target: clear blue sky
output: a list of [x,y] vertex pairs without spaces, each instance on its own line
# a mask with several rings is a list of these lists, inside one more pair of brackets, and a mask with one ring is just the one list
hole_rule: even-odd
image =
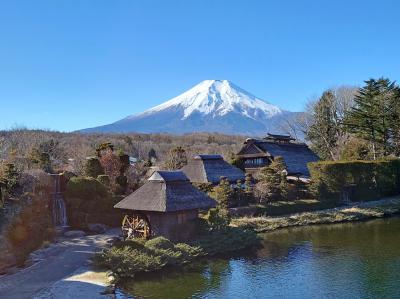
[[300,111],[309,97],[320,93],[325,89],[339,84],[361,85],[362,81],[371,77],[386,76],[393,80],[400,80],[400,1],[298,1],[236,0],[158,1],[52,0],[8,1],[0,0],[0,129],[23,125],[33,128],[44,128],[67,131],[109,123],[144,110],[176,96],[204,79],[227,79],[263,99],[291,111]]

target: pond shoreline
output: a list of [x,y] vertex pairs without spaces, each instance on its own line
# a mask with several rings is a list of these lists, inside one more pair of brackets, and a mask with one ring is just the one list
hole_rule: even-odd
[[317,211],[292,214],[284,216],[270,217],[266,216],[256,217],[247,217],[233,218],[231,224],[232,226],[244,229],[251,229],[258,233],[262,233],[290,227],[324,224],[332,224],[344,222],[364,221],[366,220],[394,216],[392,215],[400,214],[400,195],[395,196],[373,201],[352,203],[351,205]]
[[[258,234],[266,233],[285,228],[303,226],[307,226],[323,224],[334,224],[346,222],[357,222],[393,216],[400,213],[400,196],[395,196],[374,201],[353,203],[351,206],[346,206],[316,211],[299,213],[276,217],[244,217],[232,219],[231,227],[241,229],[248,233],[252,232]],[[119,281],[116,285],[117,292],[124,293],[123,282]],[[215,258],[213,255],[206,255],[197,260],[211,260]],[[163,269],[148,274],[153,275],[154,273],[162,275],[163,271],[169,269]],[[147,280],[145,274],[140,280]]]

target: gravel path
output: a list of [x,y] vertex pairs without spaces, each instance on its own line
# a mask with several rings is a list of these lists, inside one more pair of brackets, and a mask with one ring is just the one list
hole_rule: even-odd
[[[119,229],[112,229],[103,234],[73,238],[64,238],[53,244],[46,249],[37,251],[33,255],[34,262],[32,266],[21,270],[14,274],[4,276],[0,277],[0,299],[15,299],[34,298],[37,296],[42,296],[54,286],[64,286],[64,293],[60,293],[59,296],[51,295],[46,296],[37,298],[96,298],[98,297],[91,297],[83,291],[80,296],[75,292],[68,292],[68,290],[79,289],[83,290],[86,288],[88,291],[96,289],[97,291],[101,283],[95,284],[71,278],[76,276],[89,270],[90,258],[95,252],[109,245],[110,241],[119,234]],[[104,296],[98,298],[105,298]]]

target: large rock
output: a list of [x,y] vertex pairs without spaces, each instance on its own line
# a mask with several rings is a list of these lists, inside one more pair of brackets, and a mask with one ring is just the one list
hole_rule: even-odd
[[87,234],[83,231],[77,230],[70,230],[72,231],[68,231],[64,233],[64,236],[69,237],[75,238],[80,237],[82,237],[86,235]]
[[97,223],[89,223],[87,226],[90,231],[93,232],[101,234],[101,233],[105,233],[107,229],[107,226],[103,224]]

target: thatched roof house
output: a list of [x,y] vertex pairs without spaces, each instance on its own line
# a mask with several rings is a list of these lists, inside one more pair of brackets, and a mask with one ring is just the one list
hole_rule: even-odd
[[280,135],[268,134],[268,136],[262,140],[254,139],[247,139],[242,148],[237,155],[239,158],[243,159],[246,172],[254,173],[260,169],[260,168],[270,164],[274,157],[280,156],[283,157],[287,167],[288,176],[297,176],[306,178],[310,176],[307,164],[309,162],[314,162],[319,160],[319,158],[306,144],[297,142],[294,139],[287,135]]
[[192,183],[207,183],[218,184],[221,177],[226,177],[231,183],[235,183],[239,180],[245,181],[245,173],[241,170],[234,166],[226,162],[221,155],[195,155],[194,158],[188,161],[188,164],[181,169],[186,175]]
[[131,230],[135,230],[137,226],[147,226],[145,237],[152,235],[162,235],[171,238],[171,230],[175,227],[188,221],[197,218],[199,209],[207,209],[216,205],[215,201],[199,190],[192,185],[184,173],[180,171],[155,171],[144,185],[115,205],[114,207],[120,209],[129,210],[132,215],[128,220],[129,225],[137,220],[141,221],[142,225],[130,225]]

